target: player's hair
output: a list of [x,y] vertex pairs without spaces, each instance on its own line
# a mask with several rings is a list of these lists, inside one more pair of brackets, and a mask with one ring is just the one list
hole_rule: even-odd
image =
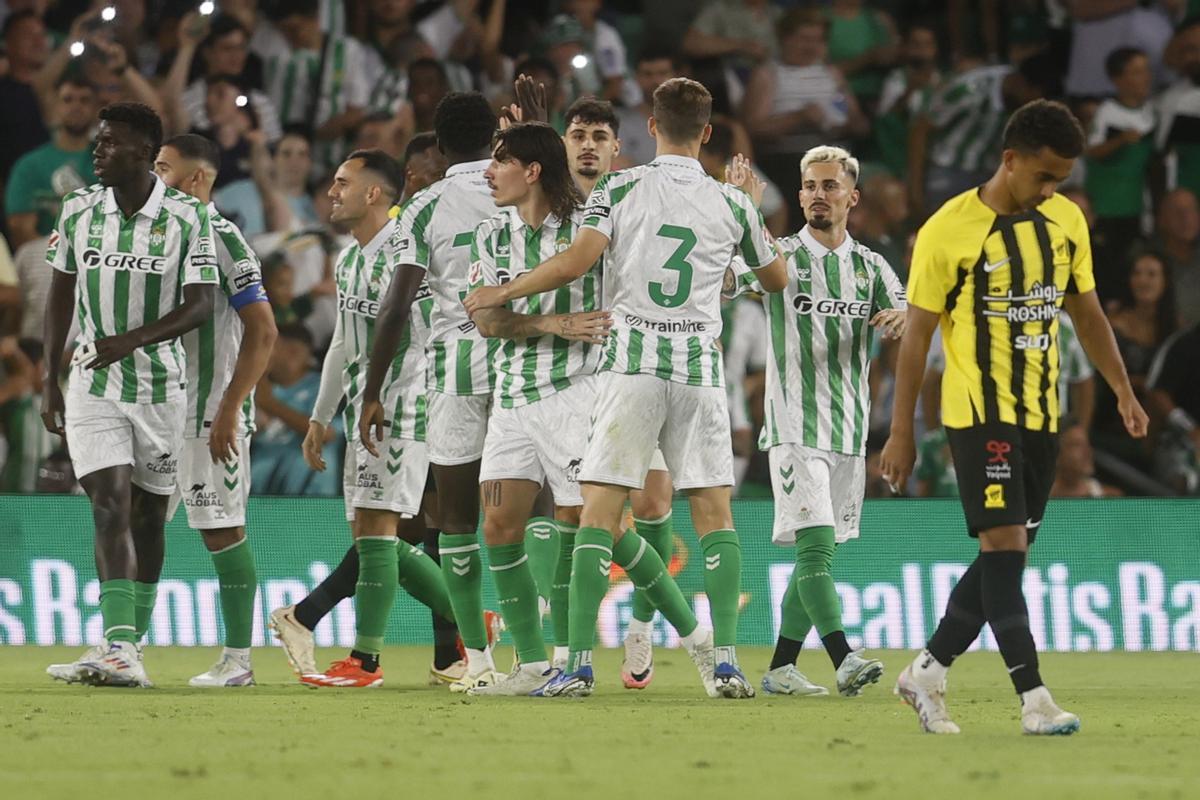
[[539,182],[549,201],[553,213],[560,219],[566,219],[582,203],[583,198],[570,172],[565,145],[561,136],[549,125],[539,122],[514,124],[496,134],[493,157],[498,161],[516,160],[525,165],[537,162],[541,167]]
[[1131,61],[1138,57],[1145,57],[1145,52],[1139,48],[1131,47],[1119,47],[1109,53],[1104,62],[1106,75],[1111,79],[1119,78]]
[[776,25],[777,38],[781,40],[786,39],[800,29],[806,27],[820,27],[825,35],[828,35],[829,27],[829,19],[816,9],[806,8],[796,8],[783,15]]
[[213,19],[208,33],[201,45],[202,50],[215,44],[217,40],[235,32],[240,32],[249,40],[250,32],[234,17],[227,14],[219,14]]
[[163,125],[160,117],[152,108],[141,103],[131,102],[117,102],[104,107],[98,114],[101,121],[122,123],[142,138],[152,149],[150,161],[155,157],[162,144],[163,138]]
[[432,132],[427,131],[415,134],[409,141],[404,152],[404,163],[406,163],[414,156],[437,146],[437,136]]
[[848,151],[842,147],[827,145],[822,145],[808,150],[802,158],[800,165],[801,177],[812,163],[836,163],[840,165],[845,173],[851,178],[853,184],[857,185],[859,174],[859,161]]
[[201,135],[189,133],[177,135],[165,141],[163,147],[171,147],[186,159],[205,163],[215,171],[220,167],[220,149],[216,142]]
[[573,123],[588,124],[600,124],[607,125],[612,131],[614,136],[619,136],[619,119],[615,112],[611,102],[589,96],[585,96],[578,99],[569,107],[565,115],[565,123],[568,128]]
[[635,63],[635,68],[643,63],[653,61],[666,60],[670,61],[672,68],[677,70],[680,66],[680,59],[678,51],[658,45],[649,45],[641,49],[637,55]]
[[1046,147],[1062,158],[1075,159],[1083,152],[1085,136],[1079,121],[1062,102],[1038,99],[1026,104],[1013,113],[1005,127],[1002,139],[1002,149],[1011,149],[1026,154],[1033,154]]
[[395,203],[399,198],[404,182],[404,177],[402,169],[396,160],[382,150],[378,149],[360,149],[352,152],[346,157],[344,161],[359,160],[363,162],[363,168],[371,171],[381,178],[387,191],[386,196],[389,206]]
[[653,94],[653,113],[657,131],[670,142],[680,144],[690,142],[700,137],[705,127],[710,122],[712,107],[712,96],[702,84],[687,78],[680,77],[670,79],[659,86]]
[[480,92],[450,92],[437,105],[434,116],[434,127],[440,149],[448,156],[455,155],[461,157],[470,156],[489,147],[496,128],[496,117],[489,102]]
[[314,343],[312,335],[308,328],[301,323],[297,322],[281,324],[278,328],[278,338],[283,339],[291,339],[299,341],[305,344],[310,350],[314,348]]

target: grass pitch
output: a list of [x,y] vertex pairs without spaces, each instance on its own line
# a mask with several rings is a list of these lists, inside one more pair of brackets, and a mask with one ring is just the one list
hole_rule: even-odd
[[[740,702],[705,699],[691,663],[682,651],[658,651],[655,682],[642,693],[620,688],[618,651],[597,654],[598,692],[587,700],[464,698],[425,685],[429,648],[392,648],[383,655],[388,684],[380,690],[310,690],[295,683],[280,650],[256,650],[257,688],[192,691],[185,680],[209,666],[217,651],[197,648],[150,648],[146,656],[154,690],[99,689],[53,683],[43,672],[45,664],[76,658],[77,648],[0,647],[0,797],[29,799],[86,797],[153,798],[340,798],[370,795],[438,800],[453,797],[525,798],[627,796],[637,798],[1005,798],[1192,798],[1200,796],[1200,660],[1189,654],[1043,655],[1043,672],[1060,704],[1082,716],[1082,733],[1065,739],[1021,736],[1017,704],[997,654],[965,655],[951,673],[950,708],[964,735],[937,737],[919,734],[914,713],[891,694],[892,681],[912,653],[884,652],[885,678],[857,699],[760,697]],[[832,671],[823,653],[805,652],[798,666],[817,682],[832,687]],[[740,658],[756,684],[770,653],[746,648]],[[343,654],[332,650],[319,653],[320,663]]]

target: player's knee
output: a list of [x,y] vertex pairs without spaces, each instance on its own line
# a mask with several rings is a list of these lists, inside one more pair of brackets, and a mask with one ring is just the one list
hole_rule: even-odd
[[209,552],[218,552],[229,548],[245,540],[245,529],[239,526],[230,528],[214,529],[201,531],[203,543]]
[[524,524],[515,520],[508,518],[497,509],[492,509],[492,512],[485,515],[483,530],[485,543],[489,545],[511,544],[524,540]]
[[985,552],[992,551],[1027,551],[1029,542],[1029,531],[1022,525],[1006,525],[982,531],[979,534],[980,549]]
[[577,527],[580,525],[582,506],[560,507],[555,507],[554,516],[556,521]]
[[648,521],[655,521],[663,519],[671,512],[671,499],[669,493],[665,495],[643,491],[631,497],[631,505],[634,517],[639,520]]
[[121,497],[115,492],[105,490],[94,493],[91,498],[93,515],[97,532],[102,535],[107,536],[122,533],[130,528],[130,512],[128,499]]
[[397,537],[408,544],[417,545],[423,543],[426,529],[426,522],[423,516],[419,514],[414,517],[400,520],[397,525]]

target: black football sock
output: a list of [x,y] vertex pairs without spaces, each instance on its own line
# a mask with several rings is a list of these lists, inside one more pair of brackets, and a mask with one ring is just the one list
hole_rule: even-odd
[[[435,613],[431,613],[434,645],[434,655],[433,664],[435,668],[441,670],[448,667],[460,659],[457,646],[458,636],[458,629],[455,623]],[[427,528],[424,537],[424,547],[426,554],[435,562],[440,564],[439,537],[440,531],[433,528]]]
[[358,658],[362,664],[362,669],[368,672],[374,672],[379,668],[380,658],[380,654],[372,654],[357,650],[351,650],[350,657]]
[[942,666],[948,666],[974,642],[986,621],[983,610],[982,592],[982,569],[978,557],[972,563],[951,592],[944,615],[936,630],[927,643],[927,649]]
[[838,630],[830,633],[822,637],[822,642],[832,662],[835,669],[839,668],[846,657],[851,653],[851,649],[848,644],[844,631]]
[[306,597],[297,604],[294,613],[298,622],[310,630],[314,630],[317,624],[342,600],[354,595],[359,573],[359,557],[356,547],[351,546],[342,560],[329,576]]
[[788,638],[781,635],[778,639],[772,660],[768,669],[773,670],[789,664],[794,664],[802,648],[802,641]]
[[981,552],[979,559],[982,575],[982,597],[984,613],[992,629],[1016,692],[1023,693],[1042,685],[1038,667],[1038,655],[1029,625],[1027,605],[1022,590],[1022,578],[1026,557],[1025,552],[1015,551]]

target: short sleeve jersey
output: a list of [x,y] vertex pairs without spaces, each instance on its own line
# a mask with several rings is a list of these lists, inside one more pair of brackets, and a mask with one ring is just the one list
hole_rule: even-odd
[[719,340],[722,328],[720,297],[726,269],[735,255],[742,256],[750,270],[765,266],[775,258],[774,244],[761,215],[745,191],[709,178],[695,159],[670,155],[660,156],[647,165],[607,174],[597,185],[584,212],[583,228],[591,228],[609,238],[604,267],[604,298],[613,315],[613,326],[600,369],[628,374],[649,374],[665,380],[699,386],[724,386]]
[[[48,244],[46,259],[58,271],[76,276],[76,309],[80,330],[80,346],[154,322],[181,304],[183,286],[194,284],[218,284],[218,271],[208,209],[194,198],[166,186],[156,175],[151,193],[143,207],[127,219],[118,206],[112,189],[96,184],[68,195]],[[91,395],[128,403],[149,404],[161,403],[185,390],[185,359],[181,341],[177,339],[140,348],[111,366],[95,370],[74,366],[70,380],[82,382]]]
[[849,455],[864,456],[870,417],[869,361],[873,334],[868,322],[879,310],[906,308],[904,289],[894,271],[882,257],[848,235],[836,250],[828,250],[805,227],[796,235],[779,240],[787,261],[789,283],[782,292],[769,294],[763,299],[768,318],[770,355],[767,366],[764,425],[759,445],[765,449],[784,443],[798,443],[807,447]]
[[1079,206],[1057,193],[1030,212],[1000,217],[983,202],[974,188],[947,201],[917,233],[907,293],[909,304],[940,315],[946,358],[942,387],[942,417],[946,427],[963,428],[986,422],[1005,422],[1034,430],[1057,431],[1059,414],[1058,379],[1061,359],[1057,345],[1059,313],[1066,295],[1095,290],[1088,228]]
[[[345,430],[354,431],[357,427],[379,310],[398,266],[405,264],[400,258],[400,237],[395,220],[390,220],[366,246],[354,242],[338,255],[335,270],[338,298],[338,325],[341,329],[345,359],[342,375],[342,388],[347,401],[345,413]],[[391,425],[391,437],[424,441],[426,427],[425,350],[433,308],[433,301],[426,283],[422,282],[412,306],[409,318],[386,378],[381,397],[386,423]]]
[[[495,355],[494,365],[496,374],[495,402],[505,409],[528,404],[569,387],[581,376],[595,374],[602,349],[587,343],[569,341],[553,334],[519,340],[504,340]],[[534,269],[557,253],[570,247],[582,218],[579,212],[564,220],[551,215],[536,229],[525,223],[514,208],[508,207],[478,226],[472,247],[470,284],[472,289],[481,286],[498,286]],[[532,315],[586,312],[599,309],[599,269],[593,269],[569,284],[555,290],[516,300],[508,306],[515,313]]]
[[[209,204],[208,208],[215,247],[220,291],[214,301],[213,315],[198,328],[188,332],[182,338],[187,361],[188,407],[185,434],[189,437],[206,436],[232,378],[243,338],[244,327],[237,311],[249,304],[268,301],[262,282],[261,263],[239,229]],[[253,392],[243,404],[240,422],[241,433],[246,436],[254,430]]]
[[407,203],[398,219],[396,256],[398,263],[414,265],[427,271],[427,280],[435,301],[428,347],[428,389],[442,393],[458,395],[488,395],[494,389],[492,357],[499,346],[499,340],[484,340],[467,314],[462,302],[468,292],[471,248],[477,226],[497,212],[483,173],[490,161],[477,161],[453,165],[446,172],[445,177],[416,195]]

